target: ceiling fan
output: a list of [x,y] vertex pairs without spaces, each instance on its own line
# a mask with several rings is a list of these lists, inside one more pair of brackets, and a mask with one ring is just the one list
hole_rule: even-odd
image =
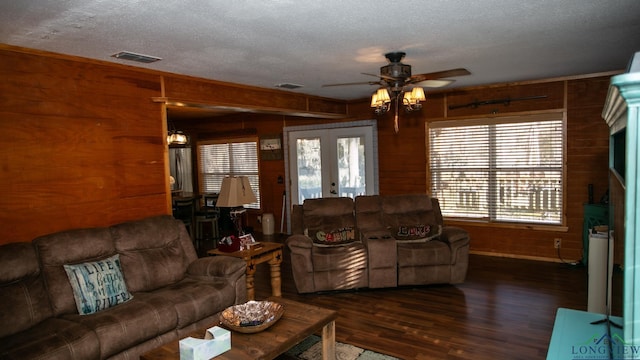
[[[376,85],[381,87],[372,96],[371,103],[371,107],[375,108],[376,114],[381,114],[389,110],[389,104],[392,98],[390,94],[391,93],[396,102],[395,111],[395,131],[398,132],[398,106],[401,98],[406,110],[409,111],[421,109],[420,101],[426,100],[423,87],[429,87],[433,88],[445,86],[450,84],[455,81],[447,78],[469,75],[471,74],[467,69],[459,68],[429,73],[411,75],[411,65],[403,64],[401,61],[407,53],[404,52],[389,52],[384,55],[390,63],[381,67],[379,75],[367,73],[361,73],[364,75],[378,77],[378,81],[372,81],[330,84],[323,85],[323,87],[354,85]],[[411,89],[409,88],[415,84],[420,84]]]
[[411,73],[411,65],[403,64],[401,61],[407,53],[403,52],[390,52],[383,55],[388,59],[389,64],[381,67],[379,75],[368,73],[361,74],[380,78],[378,81],[372,81],[345,83],[329,84],[323,85],[323,87],[354,85],[377,85],[387,87],[393,92],[402,92],[405,86],[413,84],[421,83],[420,85],[424,87],[443,87],[455,81],[443,78],[447,78],[468,75],[472,74],[468,70],[461,68],[447,70],[429,73],[413,75]]

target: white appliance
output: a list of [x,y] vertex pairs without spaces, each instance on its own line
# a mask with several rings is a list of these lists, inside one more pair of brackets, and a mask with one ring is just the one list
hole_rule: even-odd
[[608,234],[601,232],[589,234],[588,274],[588,312],[607,314],[607,305],[611,305],[611,285],[613,269],[613,233]]

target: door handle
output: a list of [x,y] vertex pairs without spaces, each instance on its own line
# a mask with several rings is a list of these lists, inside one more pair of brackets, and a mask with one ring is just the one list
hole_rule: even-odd
[[333,194],[337,194],[337,191],[335,189],[335,184],[336,186],[335,182],[332,182],[331,184],[331,188],[330,193]]
[[330,193],[333,194],[337,194],[337,191],[333,190],[330,190]]

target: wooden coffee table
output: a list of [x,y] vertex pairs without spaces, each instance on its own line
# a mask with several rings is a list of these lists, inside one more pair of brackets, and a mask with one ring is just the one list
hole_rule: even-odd
[[244,259],[247,265],[246,272],[246,280],[247,296],[248,300],[255,300],[254,279],[254,275],[257,269],[258,264],[266,262],[270,265],[271,284],[272,290],[272,296],[281,296],[281,276],[280,265],[283,259],[282,250],[284,244],[272,242],[260,242],[259,246],[249,248],[251,249],[232,252],[223,252],[217,249],[210,250],[206,253],[209,255],[224,256],[230,256]]
[[[280,319],[269,328],[261,332],[253,334],[244,334],[231,331],[231,350],[215,357],[215,359],[243,360],[268,359],[273,359],[282,354],[314,333],[321,332],[323,352],[323,360],[335,360],[335,321],[338,315],[336,311],[294,301],[279,297],[271,297],[267,300],[282,304],[284,308],[284,313]],[[142,355],[140,359],[149,360],[179,359],[179,341],[176,340]],[[189,336],[203,338],[206,329],[202,329],[196,333]]]

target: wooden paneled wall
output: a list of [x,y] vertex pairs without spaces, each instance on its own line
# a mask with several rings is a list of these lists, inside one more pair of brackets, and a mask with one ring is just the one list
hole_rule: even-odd
[[[316,117],[346,117],[348,105],[343,101],[293,94],[289,92],[251,87],[152,71],[139,68],[0,44],[0,122],[4,140],[0,145],[0,186],[4,191],[0,201],[0,244],[29,241],[38,236],[69,229],[109,225],[154,215],[171,213],[167,160],[165,104],[166,99],[191,103],[250,108],[254,110],[296,113],[306,112]],[[267,196],[267,205],[279,201],[283,190],[273,188],[280,196]],[[269,165],[264,164],[265,171],[279,172]],[[280,205],[269,205],[274,213]],[[269,132],[276,133],[280,130],[267,127]]]
[[[0,204],[1,243],[30,240],[39,235],[77,227],[101,226],[152,215],[169,213],[163,104],[158,99],[170,99],[201,104],[224,104],[230,92],[242,90],[241,86],[150,71],[108,63],[55,55],[0,45],[0,72],[4,81],[0,83],[0,120],[4,134],[0,150],[0,185],[5,191]],[[472,236],[471,249],[476,252],[530,258],[557,259],[552,239],[562,238],[561,256],[569,261],[582,258],[582,204],[587,202],[587,184],[594,184],[596,201],[607,189],[608,157],[608,130],[601,114],[611,73],[562,79],[541,80],[514,84],[500,84],[430,93],[421,112],[400,113],[400,133],[394,134],[392,113],[378,117],[380,194],[422,193],[429,192],[425,129],[428,122],[482,116],[502,116],[560,110],[567,112],[567,132],[566,227],[559,229],[505,226],[488,224],[455,223],[468,229]],[[347,103],[328,99],[294,96],[289,93],[266,90],[254,92],[256,108],[271,107],[288,115],[243,114],[205,119],[174,119],[174,125],[195,138],[223,132],[247,131],[257,137],[267,134],[281,133],[284,126],[375,118],[366,99]],[[278,184],[278,176],[284,177],[284,160],[260,162],[263,212],[273,212],[279,226],[284,184]],[[543,99],[449,110],[447,106],[488,99],[547,95]],[[333,118],[343,113],[341,120],[293,116],[302,110]],[[259,227],[253,213],[252,225]]]
[[75,61],[67,58],[0,48],[0,118],[3,140],[0,146],[0,188],[4,189],[0,201],[0,243],[32,240],[37,236],[71,228],[103,226],[127,220],[169,212],[166,199],[164,127],[161,118],[161,106],[150,99],[161,94],[159,76],[96,63]]

